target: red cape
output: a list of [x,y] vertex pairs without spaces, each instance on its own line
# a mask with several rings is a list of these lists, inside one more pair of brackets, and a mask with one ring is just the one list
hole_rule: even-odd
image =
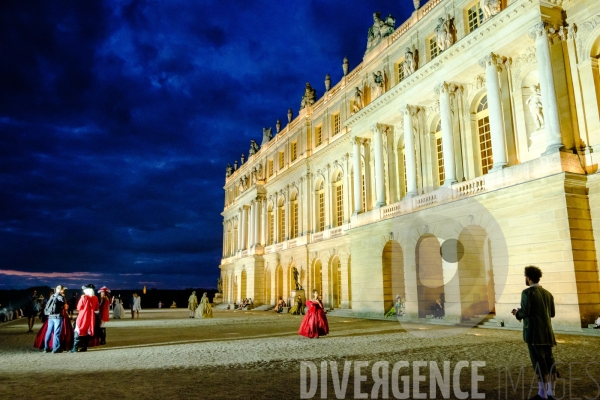
[[93,296],[83,295],[80,299],[77,306],[79,313],[76,321],[76,325],[79,331],[80,336],[95,336],[95,311],[99,311],[99,301],[97,297]]
[[109,310],[110,302],[111,302],[109,298],[106,298],[100,305],[100,312],[101,320],[105,322],[109,321]]

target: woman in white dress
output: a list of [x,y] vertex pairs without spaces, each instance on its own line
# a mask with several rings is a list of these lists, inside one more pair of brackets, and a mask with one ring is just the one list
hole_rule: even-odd
[[124,317],[124,309],[122,301],[120,297],[120,296],[114,298],[113,313],[113,319],[120,319]]
[[196,308],[195,317],[198,318],[211,318],[213,317],[212,308],[208,299],[206,291],[202,297],[199,305],[197,309]]
[[138,319],[139,317],[139,313],[141,309],[141,297],[135,293],[134,294],[134,301],[132,309],[132,319],[135,313]]

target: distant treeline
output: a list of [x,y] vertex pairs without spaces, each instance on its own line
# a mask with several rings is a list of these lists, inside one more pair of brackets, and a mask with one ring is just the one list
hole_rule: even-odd
[[[195,291],[199,302],[203,293],[206,291],[210,301],[212,302],[217,289],[189,288],[181,290],[163,290],[152,288],[146,290],[146,294],[143,293],[143,289],[135,290],[113,290],[110,296],[117,296],[121,298],[125,308],[129,308],[129,300],[135,292],[141,297],[141,305],[142,309],[157,308],[160,300],[164,303],[163,308],[169,308],[174,300],[178,308],[187,308],[188,299],[192,292]],[[27,303],[28,297],[35,289],[38,296],[42,295],[46,298],[52,289],[47,286],[38,286],[25,289],[20,289],[0,290],[0,303],[4,308],[10,305],[14,308],[23,308]],[[70,300],[73,295],[77,292],[78,297],[82,294],[82,290],[72,289],[67,289],[66,294],[67,300]]]

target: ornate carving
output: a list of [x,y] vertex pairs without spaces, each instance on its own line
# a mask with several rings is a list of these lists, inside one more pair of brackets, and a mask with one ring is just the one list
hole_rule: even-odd
[[245,156],[243,152],[241,155],[241,164],[242,166],[245,162]]
[[528,34],[530,38],[536,40],[546,34],[550,43],[552,43],[555,38],[559,37],[559,32],[561,29],[561,27],[555,25],[551,25],[546,22],[542,21],[533,26],[534,27],[529,30]]
[[501,10],[502,3],[501,0],[480,0],[480,7],[483,13],[484,17],[484,21],[498,14]]
[[525,51],[515,58],[512,69],[515,80],[519,78],[522,68],[526,65],[531,64],[537,62],[537,59],[535,46],[530,46]]
[[544,124],[543,107],[542,102],[541,91],[537,85],[532,85],[530,88],[532,93],[525,102],[529,106],[529,110],[534,120],[537,130],[543,128]]
[[303,96],[302,97],[300,108],[301,110],[308,106],[310,106],[314,104],[316,100],[316,90],[311,87],[310,83],[307,82],[305,88],[305,92]]
[[259,163],[258,165],[253,168],[252,173],[253,176],[256,182],[257,181],[263,180],[263,168],[262,164]]
[[474,225],[474,216],[472,215],[468,215],[467,218],[467,224],[470,225]]
[[455,28],[453,22],[454,19],[449,15],[445,18],[441,17],[438,20],[438,24],[435,29],[437,45],[440,51],[440,52],[444,51],[454,44],[455,38]]
[[600,25],[600,14],[598,14],[590,18],[581,24],[583,30],[588,32],[594,30],[596,27]]
[[479,65],[484,68],[488,66],[499,66],[503,64],[506,59],[505,57],[498,56],[497,54],[493,53],[489,53],[479,60]]
[[413,53],[414,52],[410,50],[412,49],[408,47],[405,50],[405,60],[402,66],[403,67],[403,71],[404,77],[405,78],[409,76],[416,71],[417,67],[417,50]]
[[414,116],[415,115],[417,111],[417,107],[410,105],[409,106],[408,104],[402,107],[401,106],[400,112],[405,115],[407,115]]
[[359,88],[360,87],[355,87],[355,92],[354,99],[352,105],[352,112],[353,114],[361,110],[364,106],[362,98],[362,93]]
[[238,182],[238,187],[239,193],[241,193],[248,189],[248,177],[249,176],[245,175],[241,177],[240,178]]
[[562,40],[572,39],[576,39],[577,37],[577,28],[576,24],[572,23],[566,27],[562,27],[559,31],[559,35]]
[[377,12],[373,14],[374,24],[369,28],[368,33],[367,46],[365,54],[369,52],[374,48],[381,42],[383,38],[387,37],[395,31],[395,26],[396,20],[390,13],[385,20],[385,21],[380,18],[381,13]]

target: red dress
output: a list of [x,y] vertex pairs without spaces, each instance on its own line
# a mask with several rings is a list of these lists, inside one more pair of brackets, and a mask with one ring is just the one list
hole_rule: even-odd
[[80,336],[95,336],[95,311],[99,310],[99,301],[97,297],[93,296],[84,295],[80,297],[77,307],[79,313],[76,321],[76,325]]
[[[71,322],[67,311],[63,309],[63,322],[60,334],[60,348],[64,350],[69,350],[73,348],[74,338],[74,329]],[[40,330],[36,336],[34,343],[34,347],[40,349],[44,349],[45,345],[44,343],[48,325],[48,320],[46,320]],[[55,336],[51,335],[49,342],[49,348],[52,348],[53,338]]]
[[310,300],[306,301],[307,311],[300,326],[298,333],[303,336],[310,338],[316,338],[327,335],[329,332],[328,322],[321,302],[314,302]]

